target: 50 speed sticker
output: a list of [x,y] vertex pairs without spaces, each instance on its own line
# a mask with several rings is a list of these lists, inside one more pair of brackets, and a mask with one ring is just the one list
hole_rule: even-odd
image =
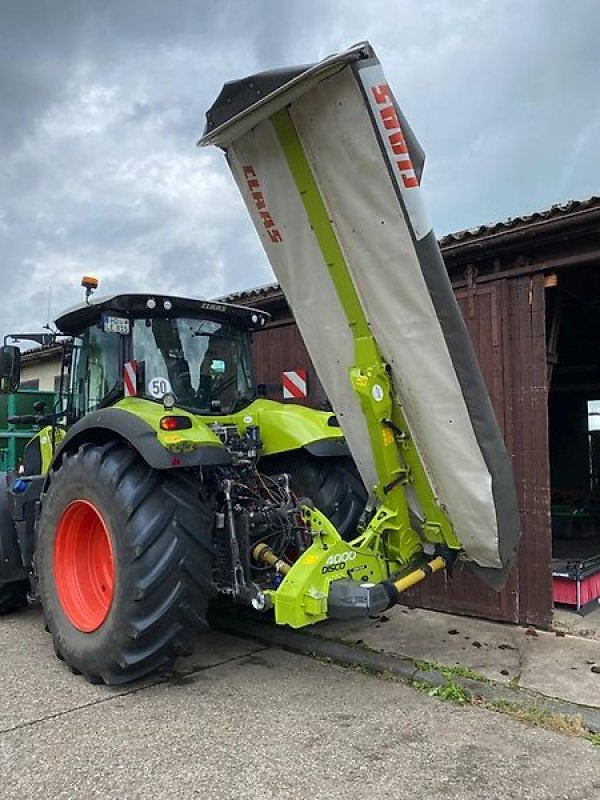
[[148,393],[153,397],[159,399],[165,396],[164,395],[172,392],[171,385],[168,379],[161,377],[155,377],[148,381],[147,388]]

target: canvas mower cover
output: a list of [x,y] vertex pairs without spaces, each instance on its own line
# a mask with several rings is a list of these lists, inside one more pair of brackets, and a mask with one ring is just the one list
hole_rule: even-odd
[[[438,501],[444,507],[471,567],[489,584],[500,589],[513,562],[519,538],[519,517],[511,465],[425,206],[420,185],[425,156],[397,104],[374,51],[366,42],[316,64],[262,73],[226,84],[206,116],[207,122],[201,145],[214,144],[225,150],[229,164],[275,274],[283,290],[367,488],[377,482],[372,449],[361,407],[348,373],[355,362],[353,333],[332,277],[320,233],[305,206],[290,140],[301,146],[346,265],[347,277],[353,284],[381,354],[391,368],[394,389]],[[419,503],[407,492],[413,515],[419,518]],[[282,130],[281,109],[287,109],[287,130]]]

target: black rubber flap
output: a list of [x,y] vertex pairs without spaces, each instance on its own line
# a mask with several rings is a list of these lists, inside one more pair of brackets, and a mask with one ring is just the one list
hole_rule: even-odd
[[211,107],[206,113],[206,122],[203,136],[210,132],[215,128],[227,122],[256,103],[260,99],[267,96],[314,66],[313,63],[290,68],[267,71],[226,83]]

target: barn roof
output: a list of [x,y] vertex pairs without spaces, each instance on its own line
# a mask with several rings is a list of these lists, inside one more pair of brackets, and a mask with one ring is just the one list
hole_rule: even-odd
[[[482,225],[445,235],[438,240],[444,258],[459,257],[462,252],[474,246],[483,248],[494,243],[498,244],[520,233],[529,236],[537,235],[540,230],[550,227],[557,222],[568,222],[573,224],[592,215],[600,217],[600,196],[593,196],[583,200],[572,200],[563,204],[556,204],[547,209],[488,224]],[[281,286],[275,282],[223,295],[219,300],[226,302],[255,302],[263,299],[268,300],[282,294]]]

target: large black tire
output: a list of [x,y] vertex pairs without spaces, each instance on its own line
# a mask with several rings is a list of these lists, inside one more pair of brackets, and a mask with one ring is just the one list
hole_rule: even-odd
[[[99,446],[84,444],[77,452],[65,455],[60,466],[51,474],[49,487],[43,499],[36,559],[40,596],[48,629],[53,638],[56,655],[92,682],[123,684],[169,667],[175,656],[192,653],[196,631],[206,626],[206,607],[214,592],[212,580],[214,504],[210,491],[203,497],[198,483],[183,472],[164,473],[151,469],[131,447],[119,441]],[[114,591],[106,616],[97,629],[87,632],[71,621],[58,593],[54,554],[58,526],[65,527],[65,509],[83,507],[88,504],[99,514],[112,549]],[[59,555],[56,560],[63,579],[69,568],[69,559]]]
[[30,584],[29,580],[21,580],[8,583],[0,583],[0,615],[10,613],[25,607],[28,605],[28,595],[30,588]]
[[320,511],[328,517],[343,538],[347,541],[355,538],[358,523],[367,501],[367,493],[353,460],[349,457],[315,457],[304,451],[296,451],[286,454],[266,458],[259,464],[259,469],[267,474],[288,473],[291,477],[291,488],[298,497],[309,498]]

